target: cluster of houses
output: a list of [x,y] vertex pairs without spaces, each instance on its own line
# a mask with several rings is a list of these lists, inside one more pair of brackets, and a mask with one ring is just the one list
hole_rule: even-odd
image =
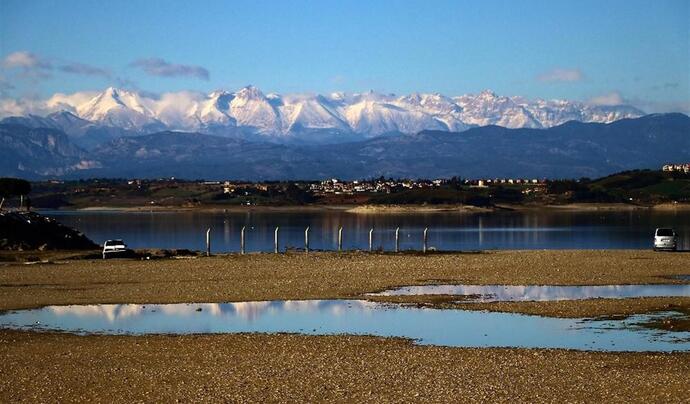
[[682,164],[669,164],[663,165],[662,170],[662,171],[667,172],[682,172],[687,174],[690,173],[690,163],[686,163]]
[[390,193],[396,189],[432,188],[442,185],[444,180],[403,180],[383,179],[364,181],[357,180],[351,181],[344,181],[334,178],[315,183],[310,184],[310,191],[316,195],[335,194],[375,193]]
[[[315,183],[310,184],[310,191],[317,195],[336,194],[379,193],[389,193],[400,190],[411,189],[425,189],[441,187],[457,180],[444,179],[424,180],[398,179],[400,180],[387,179],[344,181],[334,178]],[[479,188],[500,185],[507,185],[511,184],[524,185],[542,185],[546,182],[544,180],[532,179],[494,178],[496,179],[466,179],[459,181],[462,185]]]
[[545,184],[545,180],[533,179],[523,179],[519,178],[515,179],[509,178],[508,179],[504,178],[497,178],[495,179],[465,180],[465,184],[475,187],[487,187],[493,185],[504,185],[508,184],[510,185],[514,184],[521,185],[536,185]]
[[[223,194],[243,193],[248,196],[249,190],[266,191],[268,190],[268,185],[260,183],[233,183],[229,181],[223,181]],[[220,182],[217,182],[217,185],[220,185]],[[209,185],[207,181],[205,184]]]

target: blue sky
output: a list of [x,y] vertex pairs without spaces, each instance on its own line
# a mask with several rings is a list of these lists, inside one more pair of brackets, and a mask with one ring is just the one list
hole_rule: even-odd
[[491,89],[502,95],[585,100],[598,99],[630,102],[647,110],[690,110],[690,1],[308,1],[185,2],[167,1],[46,1],[4,0],[0,2],[0,91],[4,97],[18,98],[105,88],[110,84],[154,92],[192,90],[235,89],[250,83],[268,92],[378,91],[387,93],[432,92],[455,95]]

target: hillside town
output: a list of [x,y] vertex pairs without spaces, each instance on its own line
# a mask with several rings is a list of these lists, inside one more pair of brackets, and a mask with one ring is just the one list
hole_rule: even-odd
[[[315,196],[367,194],[388,194],[405,190],[441,188],[447,186],[453,186],[473,188],[487,188],[491,186],[506,186],[513,185],[528,186],[542,186],[546,184],[546,179],[508,178],[478,179],[460,179],[456,178],[446,179],[389,179],[383,178],[364,180],[343,180],[335,178],[319,181],[301,181],[291,182],[295,186],[309,192]],[[234,181],[200,181],[199,185],[221,188],[224,194],[232,194],[249,192],[250,190],[262,192],[267,192],[272,188],[285,186],[285,182],[256,182]],[[141,184],[142,180],[129,180],[128,184]]]
[[674,163],[670,163],[672,164],[667,164],[662,166],[662,171],[667,172],[677,172],[690,173],[690,163],[682,163],[678,164]]
[[385,193],[389,194],[398,190],[425,189],[431,189],[451,185],[458,185],[468,187],[484,188],[493,185],[543,185],[546,180],[516,178],[474,179],[437,179],[431,180],[419,179],[415,180],[411,179],[386,179],[382,178],[374,180],[361,180],[345,181],[334,178],[310,184],[309,190],[316,195],[339,194],[374,193]]

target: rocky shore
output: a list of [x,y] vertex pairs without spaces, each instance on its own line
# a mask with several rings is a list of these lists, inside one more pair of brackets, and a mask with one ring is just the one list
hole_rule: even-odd
[[32,250],[86,250],[100,248],[95,243],[88,239],[85,235],[74,229],[63,225],[51,218],[46,217],[34,212],[0,211],[0,250],[13,250],[17,251]]

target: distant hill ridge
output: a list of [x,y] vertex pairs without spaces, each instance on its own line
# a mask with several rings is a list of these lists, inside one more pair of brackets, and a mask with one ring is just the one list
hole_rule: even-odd
[[192,133],[168,131],[139,136],[121,137],[99,145],[88,151],[75,146],[64,133],[56,129],[35,129],[20,125],[0,124],[0,175],[30,178],[60,177],[71,178],[102,177],[118,177],[157,178],[162,177],[257,180],[342,178],[349,179],[384,176],[422,178],[461,176],[468,177],[510,177],[557,178],[598,177],[621,171],[639,168],[658,168],[670,161],[686,161],[690,159],[690,117],[679,113],[668,113],[620,120],[607,124],[571,121],[549,129],[511,129],[498,126],[476,127],[460,133],[441,131],[422,131],[412,135],[382,136],[369,139],[336,144],[281,144]]

